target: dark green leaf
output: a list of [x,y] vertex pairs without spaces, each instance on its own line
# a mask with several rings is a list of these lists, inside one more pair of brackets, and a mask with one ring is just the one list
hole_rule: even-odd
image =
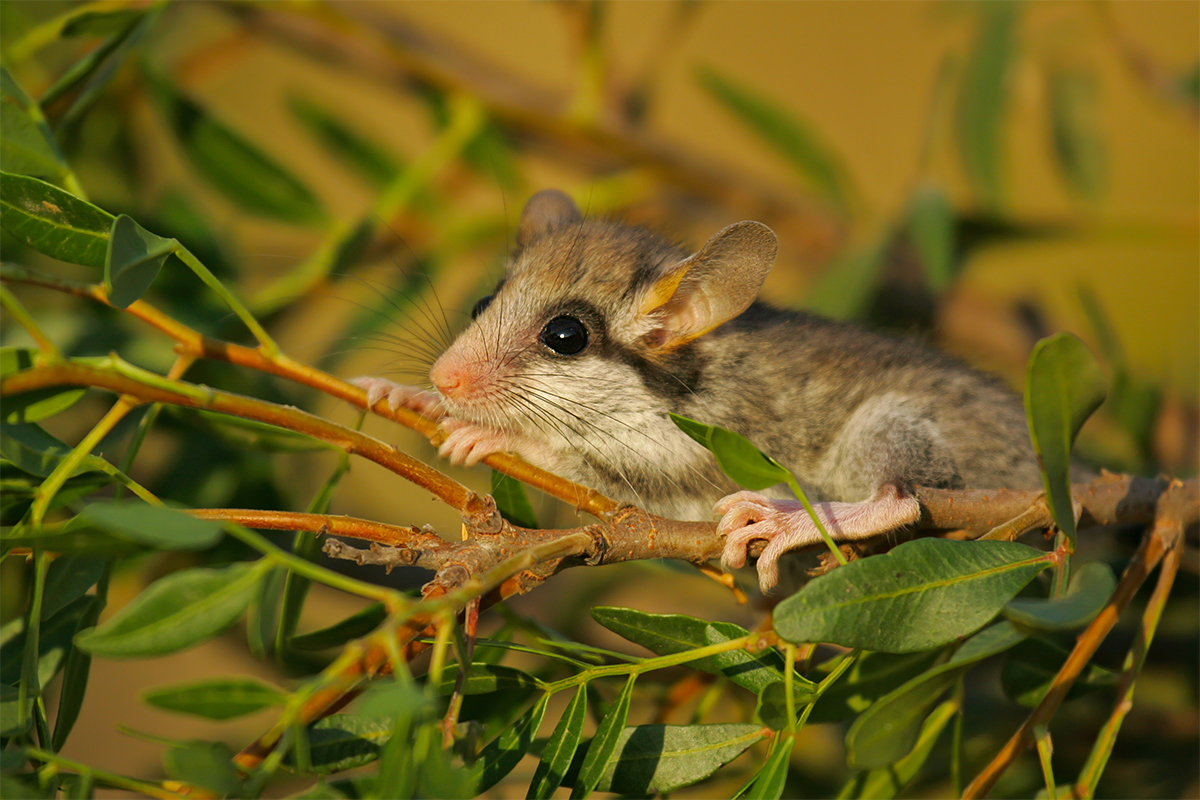
[[165,752],[163,758],[165,770],[174,779],[209,789],[221,797],[242,797],[242,782],[233,763],[233,752],[225,744],[216,742],[194,741],[182,747],[172,747]]
[[1185,70],[1175,81],[1178,91],[1193,107],[1200,106],[1200,61],[1197,64]]
[[26,696],[24,706],[24,713],[22,714],[19,689],[15,686],[0,683],[0,737],[10,738],[23,734],[31,728],[34,696],[30,694]]
[[[808,718],[809,724],[844,721],[855,717],[878,699],[925,671],[944,654],[943,649],[922,652],[899,654],[864,652],[844,674],[820,696]],[[827,672],[828,663],[818,668]]]
[[697,77],[703,87],[786,160],[816,191],[843,211],[848,211],[855,193],[848,171],[834,148],[824,142],[813,126],[780,107],[777,103],[738,84],[710,69],[701,69]]
[[[58,706],[52,738],[53,748],[57,753],[65,743],[79,716],[85,697],[90,674],[91,656],[81,649],[72,644],[69,650],[64,668]],[[94,597],[78,619],[72,639],[80,633],[96,625],[101,613],[105,607],[107,598],[102,594]]]
[[754,713],[754,718],[772,730],[777,731],[785,729],[790,721],[787,711],[787,698],[785,681],[781,680],[767,685],[759,694]]
[[40,109],[19,86],[5,67],[0,67],[0,161],[7,172],[44,179],[53,183],[61,183],[69,170],[59,148],[46,124]]
[[[309,728],[309,754],[312,770],[317,774],[328,774],[349,769],[369,763],[377,758],[381,746],[391,737],[395,722],[394,718],[369,718],[348,714],[335,714],[318,721]],[[285,762],[294,766],[294,758],[290,755]]]
[[955,216],[945,191],[936,186],[927,185],[918,189],[910,199],[907,220],[909,237],[923,267],[929,286],[937,292],[942,292],[949,288],[955,275]]
[[946,701],[933,711],[924,722],[914,747],[909,754],[892,764],[861,773],[849,782],[839,794],[839,798],[859,798],[880,800],[896,797],[905,786],[914,779],[928,759],[942,731],[958,711],[958,702]]
[[550,695],[546,694],[519,719],[512,725],[503,730],[498,737],[485,747],[471,767],[471,774],[475,784],[474,794],[479,794],[488,790],[510,773],[529,750],[543,719]]
[[583,731],[587,707],[587,685],[580,685],[555,727],[541,754],[541,758],[530,784],[527,796],[530,800],[547,800],[561,784],[570,765]]
[[[1001,674],[1001,686],[1008,697],[1020,705],[1031,708],[1036,707],[1042,700],[1069,655],[1068,651],[1054,643],[1045,639],[1035,638],[1022,642],[1012,649]],[[1065,699],[1073,699],[1100,689],[1115,687],[1120,681],[1121,675],[1090,662],[1067,692]]]
[[402,166],[384,150],[345,124],[338,116],[304,97],[294,96],[289,99],[289,108],[327,150],[376,186],[382,186],[399,174]]
[[523,484],[499,471],[493,470],[491,478],[491,493],[503,518],[515,525],[526,528],[538,528],[538,520]]
[[[104,14],[105,19],[99,26],[105,30],[96,32],[102,35],[110,34],[106,40],[69,66],[40,97],[39,105],[53,117],[60,120],[77,118],[94,99],[111,78],[124,59],[119,56],[109,59],[113,54],[128,51],[145,30],[147,26],[137,24],[148,18],[145,11],[128,9]],[[50,110],[57,101],[69,92],[81,86],[86,80],[87,86],[81,89],[69,108],[64,111]],[[75,19],[82,20],[90,15],[84,14]],[[101,17],[91,17],[99,23]],[[65,27],[71,27],[74,20]]]
[[924,538],[903,543],[887,553],[855,561],[814,579],[775,608],[773,625],[782,638],[794,642],[826,642],[884,652],[913,652],[935,648],[971,634],[992,619],[1035,575],[1051,564],[1047,553],[1015,542],[961,542],[932,538]]
[[1076,436],[1085,421],[1104,401],[1106,385],[1103,374],[1087,346],[1073,334],[1063,332],[1041,340],[1035,345],[1027,368],[1025,406],[1032,442],[1042,467],[1043,481],[1049,505],[1058,526],[1073,542],[1076,528],[1070,491],[1071,477],[1071,450]]
[[768,756],[745,790],[735,795],[741,800],[779,800],[782,796],[785,788],[791,754],[796,742],[795,736],[777,736],[773,742]]
[[179,93],[165,78],[157,75],[147,75],[160,109],[188,158],[201,175],[228,198],[246,211],[297,224],[315,224],[324,220],[325,214],[318,200],[307,187],[245,138],[212,116],[204,109]]
[[387,618],[387,611],[381,603],[375,603],[329,627],[292,637],[289,642],[294,649],[305,651],[317,651],[341,646],[351,640],[365,635],[376,629]]
[[[15,466],[32,475],[43,478],[48,476],[72,449],[36,424],[12,424],[0,420],[0,453]],[[0,363],[8,363],[12,357],[7,348],[0,348]],[[91,469],[84,464],[78,469],[75,474]],[[24,351],[29,357],[25,360],[31,364],[31,351]],[[2,374],[7,374],[6,368]]]
[[61,556],[51,563],[47,572],[42,609],[42,619],[46,620],[83,595],[99,580],[106,567],[105,559],[95,556],[69,555]]
[[182,570],[160,579],[146,589],[131,603],[100,626],[77,637],[76,644],[94,654],[112,658],[149,656],[175,652],[197,644],[227,628],[244,612],[263,573],[263,561],[256,564],[237,563],[221,568],[197,568]]
[[1039,630],[1050,631],[1069,630],[1082,627],[1091,621],[1109,601],[1117,585],[1116,577],[1109,566],[1101,562],[1092,562],[1085,565],[1073,574],[1068,591],[1062,597],[1046,599],[1024,597],[1011,600],[1003,610],[1004,616],[1018,624]]
[[218,520],[203,520],[171,508],[149,505],[142,501],[99,502],[85,507],[78,516],[81,524],[85,523],[124,539],[154,548],[178,550],[198,550],[210,547],[220,540],[223,534],[223,523]]
[[1004,148],[1004,128],[1007,120],[1010,76],[1015,53],[1015,31],[1020,5],[1012,2],[997,2],[982,6],[981,27],[969,56],[965,76],[959,89],[957,115],[958,148],[968,180],[974,192],[989,210],[997,210],[1003,202]]
[[1097,77],[1090,72],[1074,68],[1056,67],[1047,71],[1048,94],[1053,150],[1068,186],[1077,194],[1085,198],[1096,199],[1102,194],[1106,180],[1106,149],[1101,135],[1102,127],[1099,115]]
[[881,698],[855,720],[846,734],[847,760],[851,766],[868,769],[883,767],[904,757],[912,751],[918,739],[928,710],[970,665],[989,656],[1002,652],[1023,640],[1024,634],[1009,622],[1002,622],[984,630],[964,643],[950,660],[915,677]]
[[142,696],[143,701],[160,708],[215,720],[225,720],[252,713],[266,708],[283,705],[287,699],[287,695],[277,688],[253,678],[243,677],[230,677],[195,681],[147,690]]
[[0,172],[0,225],[17,239],[39,252],[60,260],[103,269],[106,258],[109,232],[114,218],[105,211],[37,178]]
[[89,11],[76,15],[62,27],[62,37],[84,36],[103,36],[126,30],[147,13],[144,9],[128,8],[116,8],[107,10]]
[[[628,738],[624,730],[629,711],[636,676],[631,674],[619,696],[600,722],[595,734],[587,748],[579,773],[571,793],[571,798],[585,798],[598,788],[602,778],[616,774],[614,763]],[[660,763],[660,759],[654,759],[652,752],[651,763]],[[655,743],[650,742],[651,749]]]
[[740,486],[755,491],[786,481],[789,476],[788,471],[771,458],[763,453],[743,436],[723,428],[702,423],[671,413],[671,420],[689,436],[712,452],[723,471]]
[[177,240],[160,237],[147,231],[126,215],[122,214],[114,220],[109,239],[104,276],[104,285],[110,303],[116,307],[123,309],[142,297],[157,276],[166,258],[180,248]]
[[[486,694],[505,689],[542,688],[543,682],[529,674],[515,668],[481,662],[471,664],[467,679],[462,685],[462,695]],[[454,670],[447,670],[442,676],[438,689],[439,693],[447,695],[454,690],[458,676]]]
[[[23,747],[10,746],[0,752],[0,772],[7,774],[19,771],[24,768],[27,762],[27,754]],[[9,696],[9,692],[15,687],[0,686],[0,692],[5,699]]]
[[[84,388],[65,386],[40,389],[7,396],[3,401],[2,420],[6,425],[19,425],[31,423],[53,416],[70,408],[83,396]],[[0,375],[6,375],[33,367],[37,351],[28,348],[2,347],[0,351]]]
[[752,745],[768,736],[769,732],[760,725],[724,723],[689,725],[645,725],[629,727],[619,731],[614,744],[614,755],[595,786],[596,790],[638,796],[671,792],[707,778],[723,765],[731,761]]
[[[84,596],[78,598],[49,619],[41,622],[38,640],[39,646],[37,677],[39,686],[46,686],[64,665],[80,620],[99,599],[94,596]],[[5,626],[6,632],[13,624],[12,635],[0,648],[0,683],[17,686],[21,677],[21,655],[24,650],[26,637],[23,618],[19,618]]]
[[289,571],[284,566],[278,566],[271,569],[259,583],[247,613],[247,644],[256,659],[265,660],[273,651],[278,631],[279,611],[284,583]]

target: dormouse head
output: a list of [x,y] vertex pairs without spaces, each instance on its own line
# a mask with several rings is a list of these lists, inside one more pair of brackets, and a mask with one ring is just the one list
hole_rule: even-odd
[[723,228],[692,256],[651,231],[612,222],[585,218],[573,201],[562,192],[549,190],[536,194],[525,206],[517,232],[517,247],[496,293],[476,304],[473,323],[436,363],[430,375],[456,414],[506,403],[505,393],[536,384],[562,396],[567,381],[584,379],[614,387],[627,376],[634,383],[644,380],[647,369],[669,370],[674,355],[699,337],[742,313],[752,303],[775,259],[777,244],[774,233],[764,224],[746,221]]

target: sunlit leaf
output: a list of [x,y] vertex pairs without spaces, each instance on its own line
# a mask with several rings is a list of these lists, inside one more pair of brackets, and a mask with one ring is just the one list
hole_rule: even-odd
[[723,723],[690,725],[644,725],[629,727],[619,731],[613,744],[613,756],[595,786],[596,790],[614,792],[630,796],[644,796],[670,792],[703,780],[751,746],[769,735],[769,731],[762,726],[750,724]]
[[471,768],[472,777],[475,781],[475,793],[485,792],[510,773],[529,750],[533,743],[544,716],[550,695],[546,694],[513,724],[507,727],[481,752]]
[[757,491],[788,480],[789,472],[771,458],[763,453],[745,437],[726,429],[701,423],[676,414],[670,413],[671,419],[682,431],[712,452],[722,470],[736,483],[744,488]]
[[[475,661],[470,667],[467,678],[460,687],[463,695],[486,694],[506,689],[535,688],[542,688],[543,682],[528,673],[515,668]],[[458,675],[449,669],[442,677],[438,690],[441,694],[450,694],[455,688]]]
[[215,720],[225,720],[252,713],[266,708],[283,705],[288,696],[275,687],[250,677],[229,677],[203,680],[154,688],[143,693],[142,700],[160,708]]
[[563,780],[571,763],[582,734],[587,708],[587,685],[581,685],[560,718],[542,751],[540,760],[530,784],[527,796],[532,800],[545,800],[552,796]]
[[617,698],[598,725],[596,732],[588,746],[571,794],[571,798],[585,798],[598,788],[602,778],[615,774],[614,762],[624,750],[622,746],[629,735],[625,733],[625,723],[629,712],[636,676],[631,675]]
[[785,787],[791,755],[797,740],[792,736],[778,736],[772,743],[771,749],[762,765],[745,790],[737,793],[738,800],[777,800],[782,797]]
[[60,260],[100,269],[105,265],[109,234],[114,217],[106,212],[47,182],[31,177],[1,172],[0,177],[0,225],[17,239],[39,252]]
[[[312,770],[318,774],[328,774],[349,769],[369,763],[377,758],[381,746],[389,740],[394,730],[394,718],[370,718],[349,714],[334,714],[318,721],[309,728],[309,757]],[[294,760],[290,755],[287,763],[294,765]]]

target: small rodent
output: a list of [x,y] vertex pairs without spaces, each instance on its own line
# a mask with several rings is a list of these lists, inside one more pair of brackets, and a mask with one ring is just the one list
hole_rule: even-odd
[[792,471],[813,500],[831,536],[844,542],[890,532],[918,520],[921,509],[908,487],[977,488],[1036,488],[1041,484],[1020,398],[996,379],[922,346],[802,312],[780,310],[755,299],[775,259],[778,241],[769,226],[743,221],[720,230],[693,256],[648,230],[584,216],[566,194],[549,189],[531,197],[521,216],[514,253],[495,292],[475,305],[472,323],[431,367],[434,394],[376,378],[358,378],[372,405],[382,397],[435,417],[451,432],[439,452],[456,463],[473,464],[492,452],[512,451],[535,465],[662,516],[698,521],[720,514],[719,532],[727,536],[722,563],[740,568],[752,539],[770,540],[757,565],[761,587],[769,590],[778,580],[777,559],[787,550],[820,541],[812,520],[782,485],[761,493],[739,492],[707,452],[672,424],[668,411],[739,432]]

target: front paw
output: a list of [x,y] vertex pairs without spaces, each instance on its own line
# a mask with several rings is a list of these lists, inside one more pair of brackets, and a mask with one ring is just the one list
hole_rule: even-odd
[[440,424],[440,429],[448,433],[439,448],[439,455],[458,465],[473,466],[488,455],[511,449],[509,434],[496,428],[456,419],[448,419]]
[[[717,503],[713,512],[721,517],[717,527],[717,534],[727,537],[721,560],[724,567],[731,569],[741,568],[746,565],[750,543],[757,538],[770,542],[788,529],[787,522],[804,507],[796,501],[782,501],[772,500],[753,492],[743,491],[728,496]],[[773,586],[777,580],[777,575],[767,583],[766,577],[760,574],[764,589]],[[767,566],[770,573],[775,568],[771,561]],[[760,558],[760,573],[764,564]]]
[[367,391],[368,408],[373,407],[380,400],[386,397],[389,407],[393,410],[406,408],[436,420],[444,417],[445,413],[441,406],[441,398],[435,393],[396,383],[386,379],[369,376],[364,376],[349,380],[349,382]]

